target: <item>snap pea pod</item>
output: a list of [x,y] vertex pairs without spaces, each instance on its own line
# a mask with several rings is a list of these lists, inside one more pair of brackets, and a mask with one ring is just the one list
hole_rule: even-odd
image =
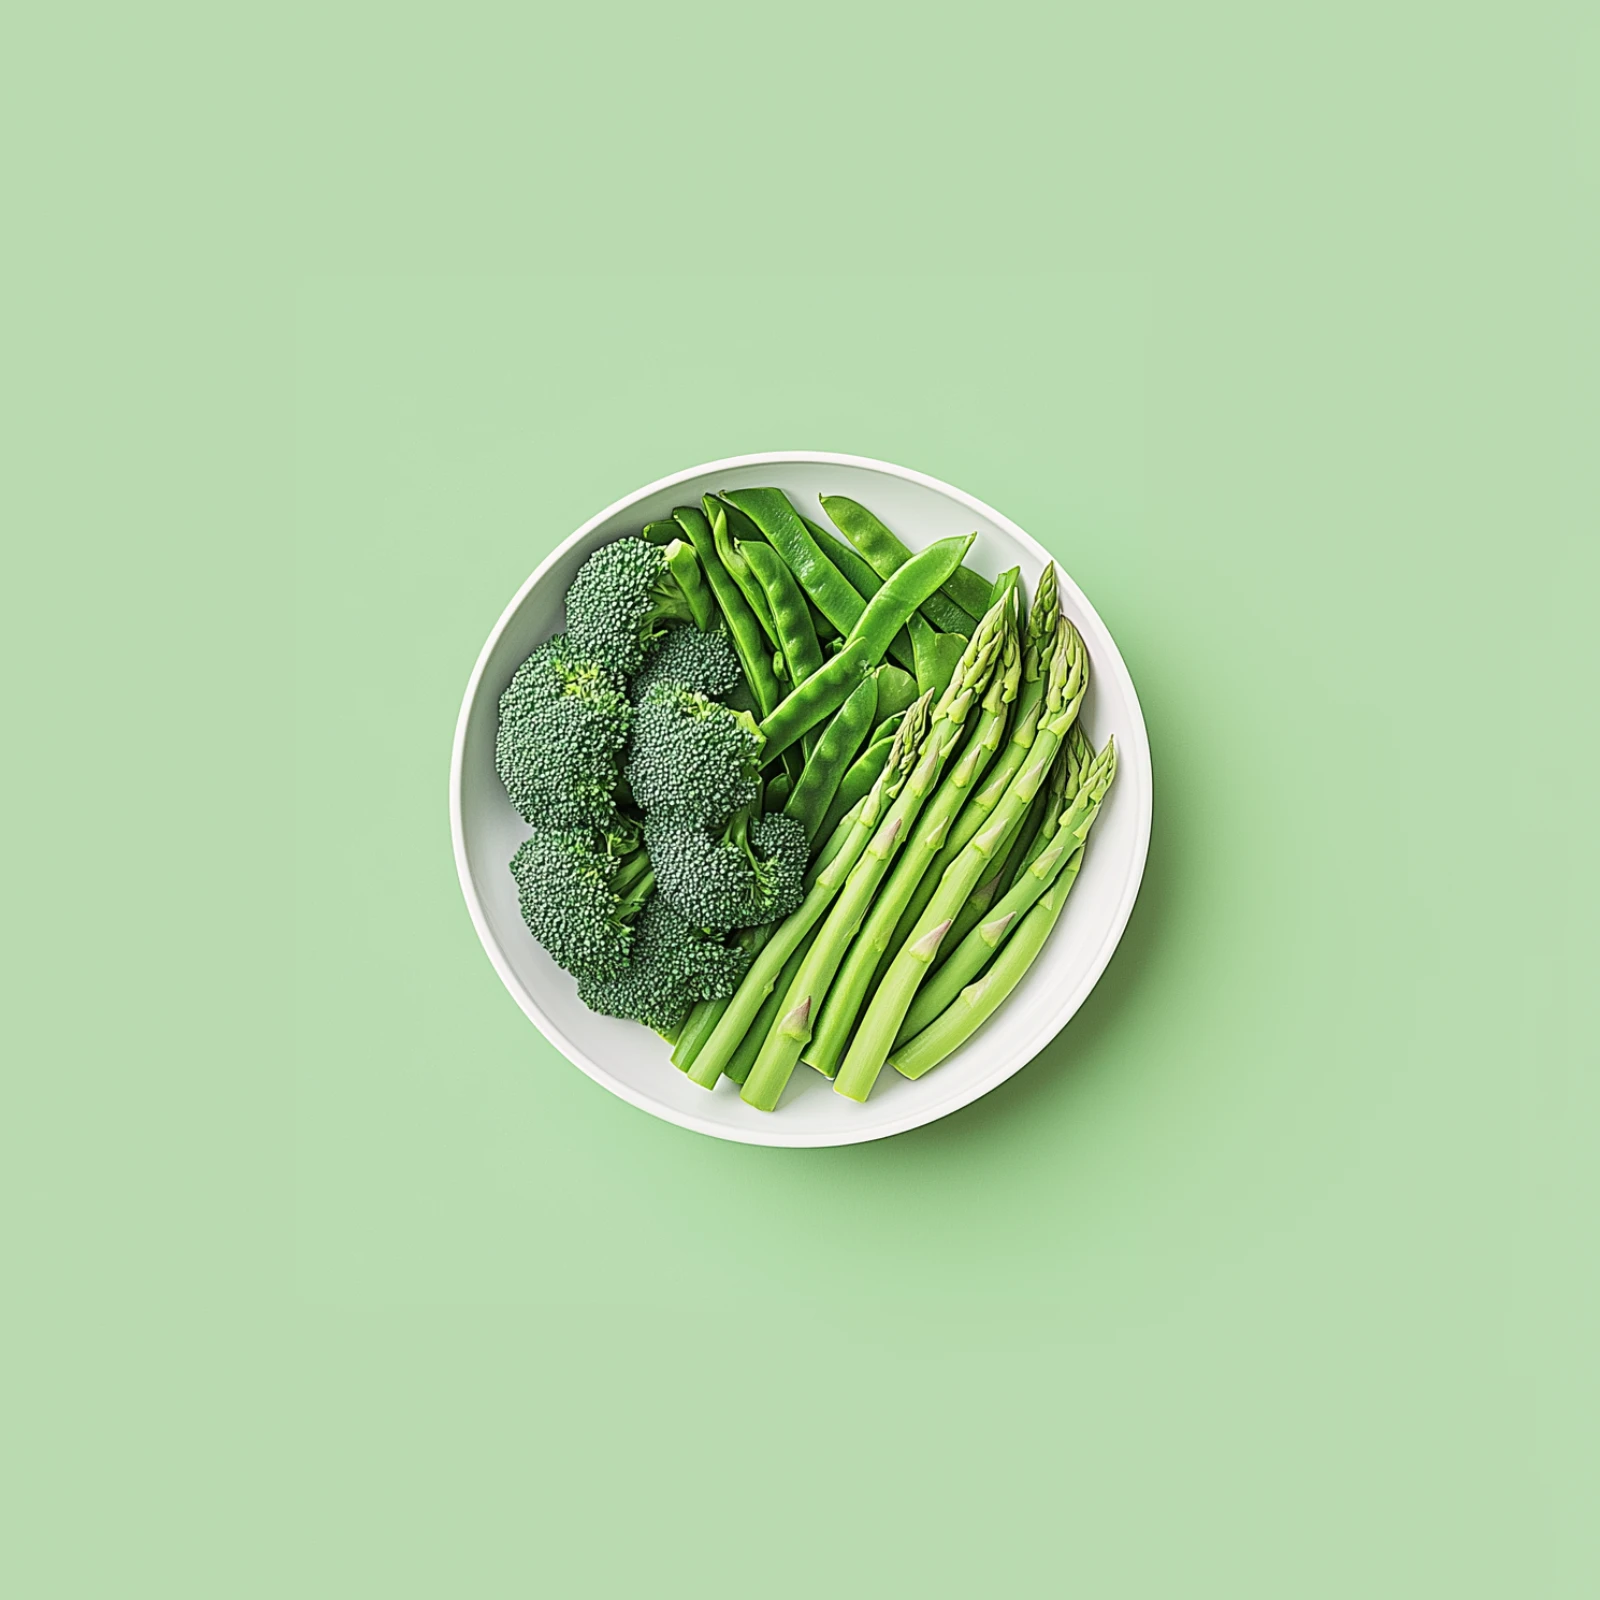
[[[811,842],[819,836],[823,822],[847,769],[870,732],[877,713],[879,673],[873,673],[854,690],[824,729],[783,809],[802,824]],[[768,810],[775,808],[769,797]]]
[[736,506],[729,502],[710,495],[704,495],[702,501],[708,521],[715,522],[715,506],[722,505],[730,535],[738,541],[762,540],[765,536],[755,522]]
[[865,674],[880,662],[890,640],[904,627],[921,602],[956,568],[975,535],[938,540],[903,565],[883,586],[862,611],[846,640],[845,647],[804,684],[796,687],[782,703],[764,717],[760,729],[767,740],[766,759],[772,759],[837,708]]
[[[878,670],[878,711],[880,718],[885,719],[905,709],[916,700],[921,692],[913,675],[892,664],[886,664]],[[881,727],[874,732],[874,738],[881,736]]]
[[[839,536],[802,516],[801,521],[827,556],[839,569],[865,602],[875,595],[884,581],[861,555]],[[908,673],[915,671],[912,641],[903,629],[889,645],[888,656]]]
[[726,621],[733,646],[763,718],[783,702],[784,694],[775,676],[756,617],[716,553],[712,526],[696,508],[677,508],[673,517],[696,551],[705,576]]
[[[887,578],[912,556],[907,546],[872,513],[847,496],[821,496],[821,503],[826,514],[882,577]],[[970,631],[990,605],[991,582],[963,567],[952,573],[938,591],[941,600],[932,600],[922,608],[931,624],[945,631]]]
[[968,639],[959,633],[936,631],[922,615],[918,614],[909,619],[907,627],[913,644],[918,691],[941,693],[952,677]]
[[682,532],[676,523],[670,520],[659,520],[645,524],[640,536],[647,542],[657,545],[665,545],[682,537]]
[[788,565],[798,583],[836,630],[848,638],[867,604],[818,545],[782,491],[774,488],[750,488],[725,491],[722,498],[750,517]]
[[745,598],[762,629],[772,651],[781,651],[781,643],[765,590],[758,581],[730,528],[725,513],[720,518],[713,514],[711,523],[717,555]]
[[822,667],[824,659],[804,596],[784,561],[770,545],[758,540],[736,545],[736,553],[745,561],[764,594],[776,630],[777,644],[788,665],[791,686],[797,687]]
[[677,581],[689,605],[695,624],[701,632],[709,632],[717,617],[717,606],[704,577],[697,553],[693,546],[676,541],[666,547],[666,562],[669,570]]
[[768,811],[782,810],[788,803],[793,784],[791,777],[787,771],[783,771],[772,778],[766,785],[764,808]]

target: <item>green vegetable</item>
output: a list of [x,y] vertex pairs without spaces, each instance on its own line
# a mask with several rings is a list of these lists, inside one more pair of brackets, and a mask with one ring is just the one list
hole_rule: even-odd
[[788,566],[796,581],[825,617],[841,634],[848,636],[864,609],[865,602],[821,549],[782,491],[774,488],[749,488],[724,491],[721,498],[749,517]]
[[[819,546],[865,602],[881,588],[883,579],[859,553],[839,536],[807,518],[801,517],[801,521]],[[908,674],[914,670],[914,654],[909,636],[903,629],[890,643],[887,653]],[[917,696],[914,691],[906,705]]]
[[989,595],[989,604],[992,605],[1008,594],[1021,589],[1021,576],[1020,567],[1014,567],[1001,573],[995,580]]
[[763,717],[779,704],[783,698],[757,618],[717,554],[712,524],[695,508],[678,508],[673,515],[698,555],[704,575],[722,613],[742,669]]
[[879,671],[860,682],[826,726],[783,810],[801,825],[808,840],[815,839],[847,769],[873,726],[877,714]]
[[[830,519],[882,577],[887,579],[913,556],[910,551],[874,514],[846,496],[822,496],[820,503]],[[932,626],[945,631],[970,633],[976,619],[985,614],[990,605],[991,583],[962,567],[952,573],[922,608]]]
[[517,670],[500,700],[495,764],[514,808],[535,826],[610,828],[615,817],[619,759],[633,720],[620,674],[577,651],[567,635],[557,634],[535,650]]
[[678,625],[667,629],[651,648],[642,667],[629,683],[630,696],[637,702],[657,683],[674,684],[713,698],[723,699],[732,694],[743,680],[738,660],[724,631],[702,632],[696,627]]
[[764,803],[766,809],[772,811],[785,811],[792,787],[789,775],[786,771],[777,774],[768,781],[765,788]]
[[567,633],[575,650],[626,676],[639,669],[651,644],[670,621],[695,622],[697,613],[678,576],[683,569],[681,544],[657,545],[631,538],[617,540],[598,549],[584,562],[567,593]]
[[921,615],[914,615],[908,622],[908,631],[913,644],[918,688],[922,692],[941,693],[950,680],[966,646],[968,636],[953,632],[938,632],[927,623]]
[[625,774],[636,803],[657,823],[683,827],[717,827],[734,812],[755,802],[760,793],[761,737],[748,713],[736,712],[720,702],[665,682],[653,686],[635,709],[632,746]]
[[772,922],[791,913],[803,897],[803,880],[811,846],[802,824],[782,814],[761,814],[752,806],[739,809],[714,835],[698,827],[657,823],[653,815],[646,822],[645,839],[658,891],[694,926],[714,933]]
[[869,841],[879,832],[880,821],[912,768],[928,727],[927,704],[920,701],[906,715],[889,760],[845,836],[842,846],[815,876],[799,908],[775,926],[690,1069],[689,1079],[704,1088],[713,1089],[755,1019],[784,964],[832,903]]
[[878,685],[878,713],[880,717],[886,719],[904,710],[917,699],[922,692],[914,676],[894,665],[886,664],[879,668],[877,675]]
[[1060,619],[1054,565],[1047,565],[1039,580],[1024,639],[1021,686],[1012,714],[1008,741],[985,780],[968,801],[936,859],[903,914],[889,948],[896,951],[904,943],[947,868],[969,840],[980,830],[1011,780],[1027,758],[1035,738],[1044,688],[1043,670],[1052,649]]
[[962,989],[976,977],[1027,911],[1063,873],[1067,879],[1062,898],[1070,888],[1082,858],[1085,842],[1115,775],[1116,757],[1113,741],[1096,757],[1084,740],[1087,761],[1074,749],[1068,800],[1048,838],[987,918],[960,938],[947,959],[921,987],[896,1036],[897,1049],[928,1027],[957,1000]]
[[811,1033],[832,980],[885,877],[966,730],[968,716],[980,702],[1003,657],[1009,622],[1005,607],[998,607],[981,621],[951,683],[934,710],[923,752],[882,822],[863,849],[806,958],[788,988],[775,1029],[767,1036],[741,1097],[761,1110],[773,1110]]
[[889,719],[876,730],[869,745],[845,772],[832,802],[819,827],[818,837],[827,837],[839,826],[841,819],[862,801],[883,769],[894,744],[894,738],[904,714],[899,713]]
[[865,1101],[945,933],[1044,781],[1052,760],[1077,715],[1088,685],[1088,661],[1081,637],[1068,620],[1061,619],[1048,669],[1039,725],[1027,765],[1015,774],[983,831],[975,835],[945,871],[909,937],[894,957],[867,1007],[837,1074],[836,1091],[858,1101]]
[[[705,497],[712,509],[708,512],[716,553],[723,567],[732,578],[752,611],[772,651],[781,651],[781,642],[766,594],[741,548],[742,541],[734,536],[727,518],[727,508]],[[775,660],[774,671],[780,670]]]
[[[696,1003],[684,1027],[672,1055],[673,1063],[685,1072],[690,1069],[728,1006],[730,1000],[725,997]],[[812,861],[805,880],[807,890],[836,858],[847,842],[861,808],[860,804],[834,831]],[[740,930],[733,938],[752,957],[761,951],[779,924],[774,923]],[[745,1077],[741,1074],[735,1081],[742,1083]]]
[[652,895],[635,923],[629,961],[619,972],[601,977],[579,977],[578,998],[594,1012],[635,1020],[664,1033],[680,1030],[694,1001],[733,993],[750,961],[747,953],[736,945],[724,945],[693,927],[663,896]]
[[[805,598],[783,560],[769,544],[753,541],[739,548],[766,599],[791,685],[798,686],[822,668],[824,658]],[[816,737],[808,731],[801,739],[801,748],[805,759],[809,761]]]
[[852,629],[843,650],[803,684],[799,686],[762,722],[769,760],[834,711],[869,670],[880,662],[889,642],[921,603],[959,562],[973,537],[939,540],[906,563],[872,598]]
[[812,1030],[803,1053],[805,1061],[832,1078],[904,908],[938,852],[952,822],[974,786],[987,770],[1002,742],[1010,709],[1018,693],[1021,669],[1011,598],[1005,597],[985,616],[974,639],[992,627],[998,629],[1001,653],[999,663],[985,688],[980,713],[958,760],[944,774],[922,812],[913,836],[902,850],[886,885],[874,895],[867,918],[843,958],[819,1011],[812,1009]]
[[652,886],[649,860],[641,851],[619,858],[608,847],[603,835],[589,828],[537,829],[518,849],[509,863],[523,919],[533,936],[562,968],[578,976],[610,977],[625,968],[634,935],[632,925],[650,895]]
[[1075,788],[1079,769],[1069,753],[1080,743],[1086,744],[1076,723],[1064,749],[1053,762],[1046,780],[998,856],[994,867],[974,890],[954,920],[931,967],[937,974],[948,952],[953,951],[971,929],[986,919],[990,907],[1006,891],[1015,875],[1049,841],[1064,807],[1069,777]]

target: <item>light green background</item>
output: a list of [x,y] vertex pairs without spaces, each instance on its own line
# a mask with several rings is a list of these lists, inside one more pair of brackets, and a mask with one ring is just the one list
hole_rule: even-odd
[[[1028,9],[999,4],[955,14],[875,6],[510,11],[125,9],[24,24],[6,43],[5,473],[10,963],[0,1224],[7,1236],[0,1589],[33,1596],[601,1595],[1584,1596],[1596,1592],[1597,1102],[1594,1033],[1594,36],[1578,8],[1399,6]],[[540,557],[601,505],[656,476],[717,455],[795,446],[881,455],[988,498],[1052,548],[1114,630],[1143,698],[1156,764],[1155,832],[1144,891],[1116,960],[1066,1034],[1022,1075],[947,1123],[864,1149],[787,1153],[720,1145],[643,1117],[560,1061],[510,1002],[476,943],[453,877],[444,785],[458,696],[487,628]]]

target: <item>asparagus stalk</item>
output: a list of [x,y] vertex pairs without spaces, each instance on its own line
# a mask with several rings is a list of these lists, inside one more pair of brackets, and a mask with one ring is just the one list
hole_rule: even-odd
[[973,793],[956,820],[939,853],[903,911],[889,948],[896,951],[906,943],[946,869],[983,825],[1014,776],[1023,767],[1036,736],[1045,683],[1043,678],[1061,623],[1056,572],[1053,564],[1047,566],[1038,581],[1023,643],[1021,686],[1012,712],[1010,738],[982,784]]
[[1082,767],[1073,760],[1079,745],[1083,743],[1080,726],[1076,723],[1064,749],[1057,754],[1045,784],[1035,797],[1021,823],[1003,849],[995,868],[973,892],[955,919],[931,970],[936,974],[950,954],[976,925],[987,920],[991,906],[1007,891],[1016,876],[1040,853],[1053,835],[1070,791],[1075,793]]
[[1088,656],[1077,630],[1064,617],[1057,633],[1047,676],[1038,729],[1027,765],[1017,772],[998,802],[985,828],[973,837],[947,869],[907,941],[893,959],[863,1017],[837,1076],[835,1091],[862,1102],[867,1098],[940,942],[973,889],[978,885],[1045,780],[1049,767],[1078,714],[1088,683]]
[[1002,598],[1003,635],[1000,664],[988,683],[978,719],[958,761],[948,770],[922,813],[914,836],[901,854],[881,895],[873,902],[861,931],[851,944],[819,1014],[813,1009],[811,1034],[802,1058],[826,1076],[833,1078],[872,981],[887,950],[902,913],[941,848],[952,823],[1001,746],[1011,705],[1017,697],[1021,670],[1020,652],[1014,624],[1014,604],[1008,596]]
[[897,1050],[937,1019],[979,974],[1032,906],[1062,874],[1066,875],[1068,892],[1081,862],[1085,842],[1115,775],[1116,757],[1114,742],[1108,742],[1104,750],[1078,771],[1075,790],[1042,848],[995,907],[993,914],[956,944],[953,933],[944,941],[951,954],[920,988],[895,1038]]
[[1063,871],[1028,912],[986,974],[960,992],[956,1000],[927,1027],[895,1052],[890,1062],[901,1075],[916,1080],[966,1042],[1013,991],[1039,953],[1059,917],[1076,871],[1072,873]]
[[775,925],[770,938],[753,960],[745,976],[689,1070],[689,1080],[707,1089],[713,1089],[753,1022],[786,961],[833,902],[865,848],[881,832],[880,821],[912,771],[929,725],[926,702],[918,701],[907,713],[900,727],[888,763],[869,792],[837,855],[817,874],[800,906],[787,918]]
[[855,862],[808,955],[796,973],[780,1009],[778,1025],[768,1036],[741,1093],[746,1102],[762,1110],[775,1110],[834,975],[878,889],[939,779],[967,724],[969,712],[979,703],[1002,655],[1009,609],[1003,604],[992,609],[978,625],[950,683],[934,711],[922,755],[884,819]]

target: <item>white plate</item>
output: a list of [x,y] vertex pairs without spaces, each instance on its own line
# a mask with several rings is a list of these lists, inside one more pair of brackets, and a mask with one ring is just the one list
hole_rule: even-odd
[[1092,679],[1082,718],[1096,748],[1115,735],[1119,767],[1061,921],[1018,990],[967,1045],[915,1083],[886,1068],[865,1106],[843,1099],[816,1071],[799,1066],[775,1114],[749,1108],[726,1078],[713,1093],[700,1089],[670,1064],[667,1044],[638,1025],[590,1013],[578,1000],[574,983],[530,936],[521,920],[507,862],[529,830],[510,804],[494,769],[497,703],[518,664],[564,622],[564,593],[586,557],[599,546],[722,489],[770,484],[784,490],[802,513],[822,522],[817,496],[842,493],[866,505],[915,550],[940,537],[978,532],[968,563],[987,576],[1019,564],[1030,597],[1049,554],[1026,533],[980,500],[924,474],[870,459],[824,452],[780,452],[737,457],[687,469],[634,492],[591,518],[537,568],[494,626],[469,680],[456,729],[450,780],[451,823],[459,878],[474,924],[496,970],[523,1011],[568,1059],[616,1095],[660,1118],[713,1136],[755,1144],[799,1146],[839,1145],[885,1137],[934,1121],[972,1102],[1023,1067],[1066,1025],[1106,967],[1128,920],[1144,871],[1151,823],[1152,775],[1146,730],[1132,681],[1111,636],[1082,592],[1062,572],[1061,603],[1089,646]]

